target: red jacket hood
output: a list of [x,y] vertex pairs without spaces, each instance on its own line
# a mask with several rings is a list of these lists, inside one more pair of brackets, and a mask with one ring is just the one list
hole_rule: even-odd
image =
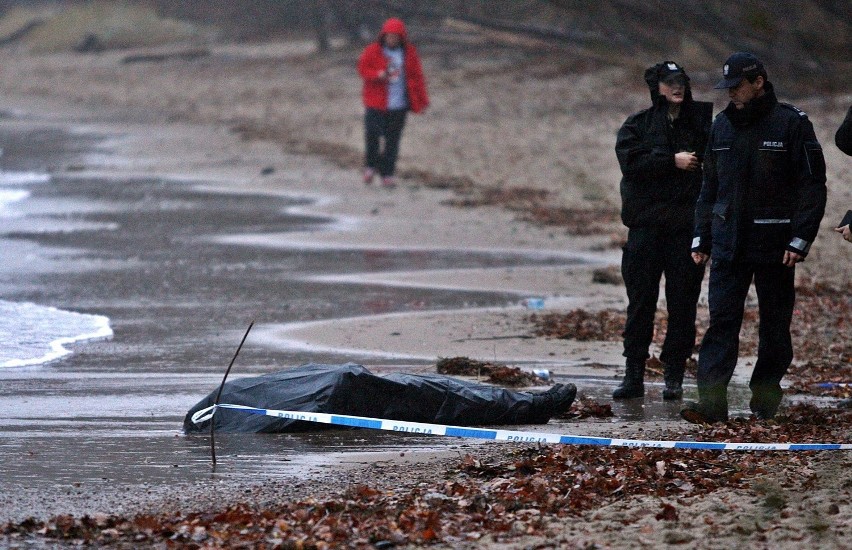
[[383,25],[379,34],[379,41],[381,42],[384,35],[391,33],[400,35],[404,43],[407,39],[407,30],[403,21],[397,18],[389,18]]

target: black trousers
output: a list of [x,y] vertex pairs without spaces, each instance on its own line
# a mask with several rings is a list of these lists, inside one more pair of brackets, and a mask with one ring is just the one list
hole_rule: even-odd
[[781,401],[783,393],[779,384],[791,363],[793,356],[790,328],[795,299],[794,277],[795,269],[779,264],[762,264],[713,260],[710,273],[709,290],[710,325],[702,341],[699,355],[698,386],[700,399],[711,406],[727,411],[727,388],[736,366],[739,348],[739,336],[744,314],[744,305],[752,280],[757,293],[759,312],[759,335],[758,356],[750,382],[752,393],[751,410],[756,413],[764,412],[773,415]]
[[365,138],[365,166],[374,169],[382,176],[394,176],[403,129],[406,121],[407,110],[393,110],[383,111],[375,109],[367,108],[364,115]]
[[666,365],[679,365],[690,357],[695,345],[696,331],[695,327],[696,309],[704,272],[704,268],[695,264],[691,257],[692,230],[686,229],[673,232],[669,229],[654,227],[630,228],[622,259],[622,271],[628,298],[627,318],[624,333],[624,356],[631,360],[643,361],[649,356],[648,351],[652,339],[661,278],[665,273],[665,293],[668,315],[668,327],[660,358]]

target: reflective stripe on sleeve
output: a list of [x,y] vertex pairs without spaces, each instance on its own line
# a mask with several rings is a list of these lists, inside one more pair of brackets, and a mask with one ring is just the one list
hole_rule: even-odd
[[807,253],[811,245],[809,242],[799,238],[794,238],[788,245],[792,247],[805,253]]

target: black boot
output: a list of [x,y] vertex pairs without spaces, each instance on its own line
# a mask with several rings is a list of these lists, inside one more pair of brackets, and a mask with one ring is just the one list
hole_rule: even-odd
[[672,365],[666,364],[664,374],[665,387],[663,391],[663,400],[682,400],[683,392],[682,386],[685,368],[685,364],[679,362]]
[[761,384],[751,383],[752,397],[750,401],[750,409],[758,420],[771,420],[776,414],[783,397],[783,391],[780,384]]
[[570,408],[577,394],[577,390],[576,385],[568,383],[569,384],[557,384],[544,392],[534,395],[527,422],[536,424],[543,423],[547,423],[551,417],[560,415],[566,413]]
[[699,402],[688,402],[681,411],[681,417],[686,421],[697,424],[710,424],[720,422],[726,422],[728,419],[728,412],[727,395],[726,386],[719,387],[703,388],[699,387]]
[[639,398],[644,396],[644,381],[645,359],[628,359],[626,363],[625,375],[622,383],[612,392],[613,399],[622,399]]

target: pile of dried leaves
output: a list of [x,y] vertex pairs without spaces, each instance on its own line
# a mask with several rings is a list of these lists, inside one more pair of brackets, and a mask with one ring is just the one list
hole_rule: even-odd
[[565,414],[556,416],[559,418],[576,419],[595,418],[608,418],[614,416],[611,403],[601,403],[590,398],[579,397],[573,403],[570,409]]
[[[504,541],[523,535],[548,535],[548,523],[557,517],[574,516],[628,496],[651,495],[667,498],[704,495],[724,487],[748,487],[750,481],[783,469],[805,488],[817,478],[809,464],[815,453],[745,452],[551,445],[545,446],[508,447],[494,459],[482,460],[469,455],[444,473],[442,480],[418,481],[407,487],[377,488],[362,485],[344,492],[258,509],[250,504],[238,504],[216,511],[158,516],[75,518],[63,515],[46,522],[30,520],[6,525],[2,530],[12,544],[38,538],[58,539],[74,544],[153,545],[217,548],[328,548],[341,545],[390,547],[397,544],[454,543],[479,540],[485,533]],[[833,442],[849,433],[852,411],[832,411],[802,406],[793,408],[776,421],[737,420],[693,434],[697,440],[775,442]],[[658,519],[675,519],[678,512],[673,504],[665,504]]]
[[533,208],[540,204],[546,203],[552,194],[546,190],[522,187],[494,187],[480,186],[461,199],[452,199],[444,202],[444,204],[461,207],[494,206],[503,206],[515,210],[521,211]]
[[852,364],[848,363],[838,365],[834,362],[818,362],[810,361],[803,364],[790,366],[787,377],[791,384],[787,392],[791,393],[817,395],[826,397],[847,398],[852,397]]
[[[539,337],[585,341],[621,341],[626,319],[626,312],[614,309],[607,309],[591,312],[580,308],[564,313],[531,314],[524,320],[533,325],[532,334]],[[753,306],[746,306],[744,314],[743,330],[741,332],[741,353],[752,353],[756,350],[757,340],[757,309]],[[663,310],[658,310],[655,319],[653,342],[659,346],[664,342],[668,325],[668,313]],[[700,342],[709,320],[709,314],[706,306],[698,308],[696,324],[697,335],[696,342]]]
[[822,284],[800,285],[797,289],[797,298],[791,330],[793,338],[796,363],[789,370],[787,378],[791,383],[791,392],[837,397],[852,397],[852,387],[845,384],[852,384],[852,339],[849,334],[852,329],[852,282],[840,287],[834,287]]
[[540,225],[564,227],[567,233],[571,235],[591,235],[611,233],[613,229],[620,221],[620,215],[617,209],[605,208],[583,209],[556,207],[546,204],[542,204],[526,210],[522,214],[521,219]]
[[[613,240],[624,241],[619,209],[611,207],[587,208],[568,208],[552,206],[556,201],[552,193],[546,190],[527,187],[502,187],[477,184],[470,177],[443,175],[420,169],[406,169],[398,173],[401,179],[436,189],[451,189],[457,197],[441,202],[446,205],[465,208],[484,206],[497,206],[518,213],[518,219],[540,225],[562,227],[569,235],[591,235],[615,233]],[[348,146],[321,141],[292,137],[302,134],[280,125],[275,126],[247,121],[241,121],[232,126],[231,131],[245,140],[267,140],[284,144],[288,151],[321,156],[345,168],[360,167],[360,157],[357,151]]]
[[626,317],[623,312],[612,309],[608,309],[592,312],[581,309],[576,309],[565,313],[530,314],[525,320],[533,325],[532,335],[539,337],[585,341],[620,341]]
[[453,358],[440,358],[436,365],[436,373],[453,376],[474,376],[478,378],[484,378],[487,382],[502,386],[513,387],[519,387],[542,384],[543,380],[532,373],[523,371],[519,368],[473,360],[466,357],[455,357]]
[[443,204],[460,207],[499,206],[518,213],[520,220],[546,226],[558,226],[564,228],[567,233],[573,235],[585,235],[608,234],[621,223],[619,210],[611,207],[582,209],[552,206],[555,201],[552,193],[546,190],[522,187],[499,187],[477,186],[468,189],[461,197],[444,201]]
[[[822,284],[800,285],[797,289],[797,298],[791,326],[795,359],[785,379],[791,383],[790,392],[844,398],[852,397],[852,324],[852,282],[842,287],[834,287]],[[608,309],[594,312],[578,309],[563,313],[531,314],[525,320],[532,325],[532,334],[539,337],[588,341],[620,341],[626,317],[623,311]],[[758,342],[759,315],[756,305],[750,303],[745,307],[743,324],[740,334],[740,355],[756,355]],[[657,311],[655,322],[654,342],[659,346],[664,341],[668,324],[667,312]],[[709,321],[707,306],[698,307],[697,323],[696,354]],[[653,356],[647,362],[649,376],[662,375],[663,365]],[[695,374],[695,360],[690,360],[687,365],[687,374]]]

